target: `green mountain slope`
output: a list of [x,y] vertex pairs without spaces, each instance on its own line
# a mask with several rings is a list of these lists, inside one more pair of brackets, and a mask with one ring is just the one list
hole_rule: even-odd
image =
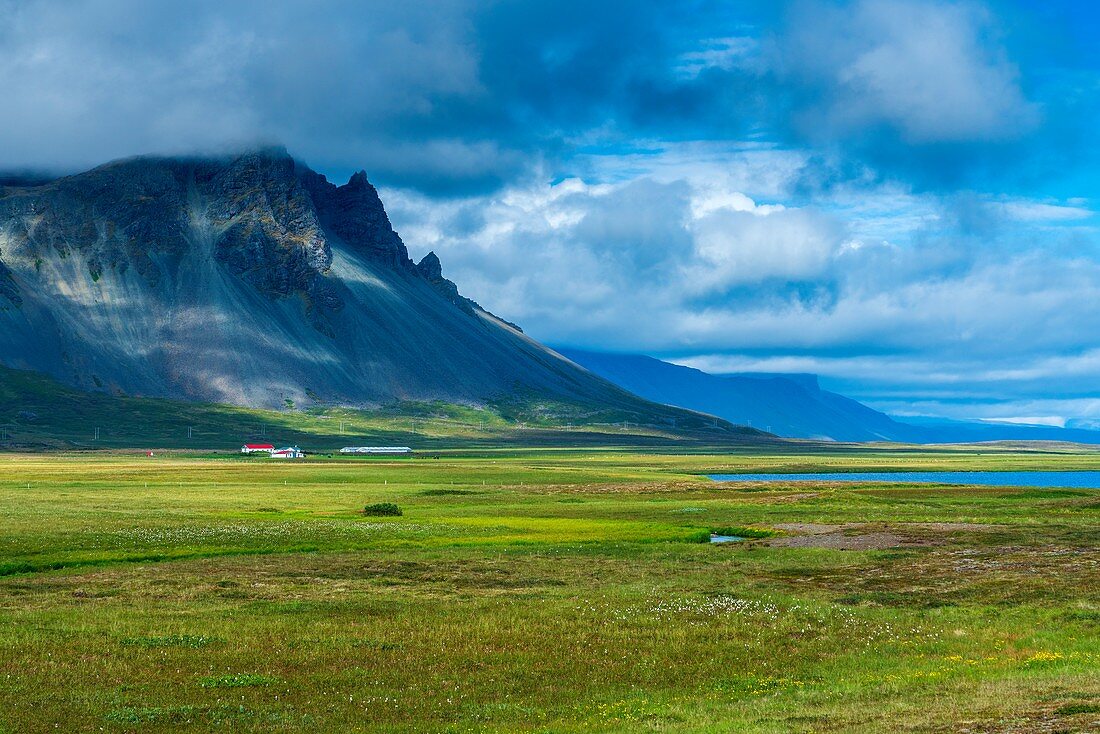
[[478,408],[442,402],[396,402],[373,409],[318,407],[302,410],[275,410],[154,398],[140,398],[85,391],[63,385],[43,374],[0,367],[0,449],[134,448],[153,449],[235,450],[247,441],[263,440],[281,445],[297,444],[309,452],[331,452],[347,445],[406,445],[418,450],[486,446],[697,445],[755,443],[767,439],[763,434],[703,415],[669,411],[663,424],[651,422],[662,406],[647,414],[612,409],[597,411],[563,402],[508,400]]

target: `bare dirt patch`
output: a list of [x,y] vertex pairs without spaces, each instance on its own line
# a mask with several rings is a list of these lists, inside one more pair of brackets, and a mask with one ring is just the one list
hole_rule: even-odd
[[819,533],[791,536],[769,540],[768,545],[774,547],[809,548],[826,548],[836,550],[878,550],[916,545],[891,532],[876,532],[850,535],[842,532]]
[[960,531],[994,530],[997,526],[968,523],[910,523],[886,526],[881,524],[871,525],[856,523],[834,524],[812,523],[785,523],[774,525],[775,529],[791,534],[770,540],[766,544],[773,547],[808,548],[824,548],[838,550],[879,550],[893,548],[911,548],[943,545],[949,541],[948,534]]
[[864,527],[860,524],[855,523],[839,524],[805,523],[783,523],[772,526],[779,530],[800,534],[814,535],[818,534],[835,533],[851,528]]

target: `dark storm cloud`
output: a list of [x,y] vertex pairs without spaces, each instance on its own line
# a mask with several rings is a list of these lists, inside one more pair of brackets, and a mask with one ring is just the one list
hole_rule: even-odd
[[[150,3],[122,0],[58,4],[34,0],[0,0],[0,86],[5,92],[6,113],[0,120],[3,167],[80,167],[122,155],[280,142],[318,167],[342,175],[365,166],[378,182],[449,194],[489,191],[530,174],[571,173],[570,153],[580,146],[629,146],[639,138],[666,140],[735,140],[753,136],[811,148],[833,161],[831,168],[807,167],[803,187],[808,193],[850,178],[851,168],[934,188],[969,187],[1009,171],[1020,176],[1066,160],[1084,141],[1080,119],[1094,117],[1093,101],[1047,83],[1048,101],[1029,97],[1039,82],[1022,74],[1008,54],[999,20],[983,5],[967,2],[900,0],[731,4],[689,0],[663,3],[439,0],[431,3],[339,2]],[[1058,138],[1038,147],[1033,137],[1053,130]]]
[[9,143],[4,154],[9,165],[82,166],[110,157],[152,151],[172,152],[279,141],[323,165],[375,165],[384,172],[416,171],[427,186],[447,186],[451,179],[489,186],[511,176],[523,163],[489,136],[470,135],[470,124],[454,124],[452,110],[477,105],[483,95],[476,49],[470,45],[465,8],[454,2],[397,10],[389,3],[195,3],[185,6],[128,2],[62,4],[9,2],[2,7],[7,30],[0,41],[1,77],[9,105],[0,132]]
[[721,108],[713,84],[679,83],[667,76],[687,15],[638,3],[525,2],[470,3],[451,0],[416,5],[381,2],[156,4],[118,1],[58,4],[9,0],[0,4],[4,30],[0,32],[0,76],[7,107],[0,125],[5,166],[81,167],[112,157],[151,151],[167,152],[278,141],[317,165],[339,171],[365,165],[381,182],[439,192],[489,190],[562,156],[577,137],[601,127],[621,139],[633,135],[636,122],[656,129],[669,119],[715,121]]

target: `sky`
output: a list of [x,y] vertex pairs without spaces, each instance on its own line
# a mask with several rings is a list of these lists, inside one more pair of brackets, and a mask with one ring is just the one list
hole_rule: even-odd
[[276,143],[337,182],[362,168],[380,189],[393,223],[416,258],[434,249],[463,293],[551,345],[648,354],[712,371],[815,372],[829,386],[898,416],[929,415],[1100,427],[1100,149],[1091,138],[1100,127],[1100,8],[1086,2],[1002,0],[586,1],[278,2],[0,1],[0,170],[70,172],[132,154],[220,151]]

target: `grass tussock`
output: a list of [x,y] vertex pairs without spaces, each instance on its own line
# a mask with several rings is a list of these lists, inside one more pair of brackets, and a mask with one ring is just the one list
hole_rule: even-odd
[[384,517],[398,517],[404,514],[397,504],[390,502],[382,502],[366,505],[363,510],[363,514],[367,516]]

